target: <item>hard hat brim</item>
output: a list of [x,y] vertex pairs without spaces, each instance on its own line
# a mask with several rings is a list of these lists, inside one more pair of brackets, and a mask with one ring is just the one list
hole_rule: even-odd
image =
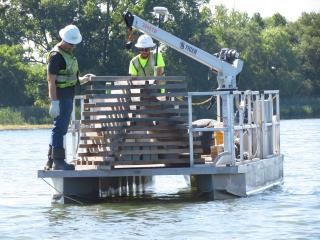
[[137,44],[136,42],[135,47],[140,48],[152,48],[156,46],[156,44],[154,43],[151,45],[142,45],[138,43]]
[[59,31],[59,35],[63,41],[64,41],[71,44],[78,44],[82,41],[82,37],[80,33],[75,36],[77,37],[73,36],[73,38],[69,38],[71,37],[67,34],[67,30],[68,29],[64,28]]

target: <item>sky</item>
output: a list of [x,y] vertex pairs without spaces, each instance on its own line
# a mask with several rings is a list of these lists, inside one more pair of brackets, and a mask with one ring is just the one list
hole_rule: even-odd
[[291,21],[295,21],[300,17],[302,12],[315,12],[320,13],[320,0],[211,0],[210,5],[212,6],[221,4],[225,6],[229,9],[234,9],[241,12],[247,12],[251,17],[254,13],[259,12],[263,18],[272,16],[275,13],[279,13],[284,16],[287,20]]

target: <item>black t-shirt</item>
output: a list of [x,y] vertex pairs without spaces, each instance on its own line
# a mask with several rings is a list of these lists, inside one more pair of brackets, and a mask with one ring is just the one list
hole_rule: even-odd
[[[51,53],[48,63],[48,73],[52,74],[57,75],[60,70],[66,69],[66,63],[63,57],[60,53],[56,52],[52,52],[54,53]],[[75,94],[75,86],[70,86],[72,87],[60,88],[56,87],[57,97],[58,99],[73,98]]]

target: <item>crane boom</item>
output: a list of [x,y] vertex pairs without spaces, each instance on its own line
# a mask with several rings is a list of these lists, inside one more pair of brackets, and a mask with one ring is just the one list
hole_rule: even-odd
[[203,50],[173,35],[150,23],[137,16],[132,14],[128,11],[124,13],[124,19],[128,28],[134,28],[149,35],[153,38],[159,41],[185,55],[207,66],[217,72],[218,89],[236,89],[236,76],[241,72],[243,65],[243,61],[237,58],[231,63],[224,61],[218,57]]

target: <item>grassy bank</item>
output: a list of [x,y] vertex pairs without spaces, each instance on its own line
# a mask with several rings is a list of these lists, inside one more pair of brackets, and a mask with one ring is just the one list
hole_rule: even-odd
[[38,125],[49,124],[52,122],[52,118],[49,116],[48,112],[48,108],[44,108],[32,106],[22,106],[20,107],[8,107],[0,108],[0,125]]
[[33,124],[15,125],[11,124],[7,125],[1,125],[0,123],[0,131],[3,130],[16,130],[33,129],[48,129],[52,127],[52,125],[50,124]]
[[281,96],[280,98],[280,111],[281,119],[295,119],[316,118],[320,118],[320,98],[299,98],[281,99]]

